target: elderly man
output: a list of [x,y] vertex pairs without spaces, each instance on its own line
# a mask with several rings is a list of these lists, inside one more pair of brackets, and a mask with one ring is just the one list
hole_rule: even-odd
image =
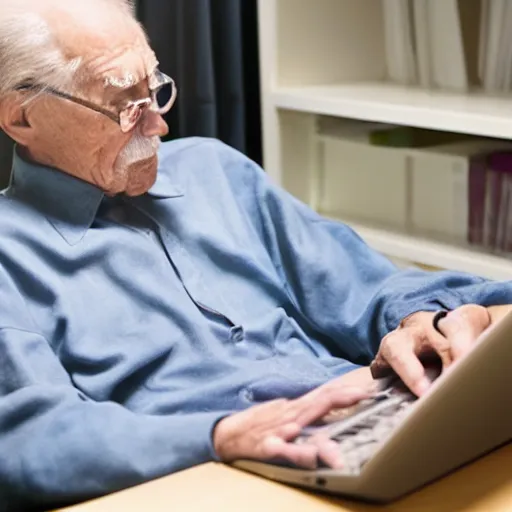
[[[171,79],[162,74],[128,3],[122,0],[3,0],[0,16],[0,127],[17,143],[12,181],[0,200],[0,510],[84,500],[210,460],[286,458],[299,465],[314,467],[319,460],[335,467],[344,462],[331,444],[297,445],[290,443],[303,427],[335,408],[348,405],[371,392],[370,362],[378,370],[391,365],[415,393],[422,395],[429,387],[419,355],[430,352],[439,354],[445,367],[466,353],[480,332],[505,311],[512,298],[512,287],[455,272],[399,271],[344,225],[327,221],[273,185],[253,162],[217,141],[197,139],[158,144],[168,129],[161,116],[171,108],[176,92]],[[434,329],[431,319],[438,310],[450,311]]]

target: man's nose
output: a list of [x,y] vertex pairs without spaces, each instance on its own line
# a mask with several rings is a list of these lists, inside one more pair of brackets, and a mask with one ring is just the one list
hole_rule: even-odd
[[143,117],[140,122],[140,131],[143,136],[148,138],[156,136],[161,137],[166,136],[169,132],[169,127],[160,114],[150,110],[148,110]]

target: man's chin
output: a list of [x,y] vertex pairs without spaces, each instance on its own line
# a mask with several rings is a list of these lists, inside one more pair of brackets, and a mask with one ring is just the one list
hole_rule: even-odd
[[125,193],[127,195],[132,197],[141,195],[149,191],[156,181],[158,164],[158,159],[156,155],[155,156],[143,161],[132,164],[128,170],[129,179]]

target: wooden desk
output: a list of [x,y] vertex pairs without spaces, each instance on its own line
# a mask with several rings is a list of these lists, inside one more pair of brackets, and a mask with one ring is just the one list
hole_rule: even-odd
[[246,512],[299,512],[303,511],[328,512],[512,512],[512,443],[497,451],[419,491],[397,502],[382,506],[369,505],[317,495],[272,482],[220,464],[208,464],[175,474],[165,478],[85,504],[63,509],[69,512],[110,512],[114,511],[133,512],[147,511],[152,512],[184,511],[189,512],[241,511]]

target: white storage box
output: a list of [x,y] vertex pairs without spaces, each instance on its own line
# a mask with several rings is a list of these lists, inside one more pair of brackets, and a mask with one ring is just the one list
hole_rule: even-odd
[[401,229],[405,228],[407,216],[407,172],[408,150],[371,145],[364,142],[323,135],[318,137],[320,168],[318,180],[319,198],[319,209],[327,214],[365,221],[375,224]]
[[410,152],[411,163],[411,229],[417,232],[435,236],[452,242],[465,243],[468,239],[469,215],[469,179],[472,159],[480,155],[503,149],[511,149],[512,145],[504,141],[496,141],[483,139],[452,144]]

